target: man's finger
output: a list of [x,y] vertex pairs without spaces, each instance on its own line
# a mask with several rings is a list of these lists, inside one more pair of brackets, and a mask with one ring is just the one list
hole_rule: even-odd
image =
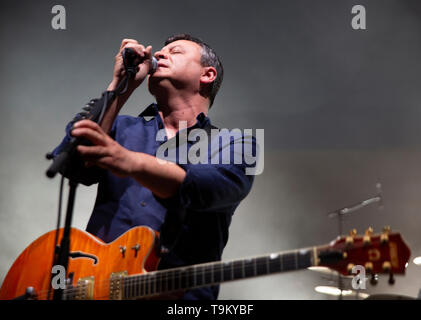
[[101,146],[86,146],[81,145],[77,146],[77,151],[83,156],[85,160],[97,158],[103,157],[108,155],[108,154],[105,148]]
[[90,128],[96,131],[101,132],[102,130],[100,126],[97,123],[90,120],[84,119],[85,120],[76,121],[78,122],[74,123],[73,128],[77,128],[84,127]]
[[138,44],[138,41],[134,39],[123,39],[121,44],[119,52],[120,51],[124,48],[125,45],[129,43],[133,43]]
[[146,47],[146,49],[144,49],[144,54],[147,59],[151,59],[152,57],[152,46],[148,45],[150,46]]
[[144,52],[145,48],[143,45],[139,44],[128,43],[122,50],[121,53],[124,49],[129,48],[130,48],[141,57],[143,58],[145,54]]
[[90,128],[82,127],[81,129],[80,127],[72,130],[71,135],[75,137],[82,137],[87,139],[96,145],[102,146],[106,145],[106,136]]

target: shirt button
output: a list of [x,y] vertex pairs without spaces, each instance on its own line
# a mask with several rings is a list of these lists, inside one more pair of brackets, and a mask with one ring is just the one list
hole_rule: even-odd
[[140,202],[141,206],[145,207],[146,206],[146,202],[142,201],[141,200],[141,204]]

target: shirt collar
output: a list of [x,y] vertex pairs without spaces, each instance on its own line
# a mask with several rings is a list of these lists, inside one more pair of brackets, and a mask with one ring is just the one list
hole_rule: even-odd
[[[147,122],[151,121],[152,120],[157,116],[159,116],[157,104],[156,103],[152,103],[143,111],[139,114],[139,117],[141,117]],[[195,128],[203,128],[208,125],[210,124],[210,119],[202,112],[196,116],[196,124],[188,128],[188,130]]]
[[154,103],[152,103],[143,111],[138,116],[144,118],[145,121],[148,122],[153,119],[158,115],[158,109],[156,104]]

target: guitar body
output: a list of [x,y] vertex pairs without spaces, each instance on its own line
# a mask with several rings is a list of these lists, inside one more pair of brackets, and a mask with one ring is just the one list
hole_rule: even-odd
[[[157,269],[159,259],[156,254],[156,241],[158,233],[147,227],[142,226],[131,229],[112,242],[107,244],[87,232],[72,228],[71,233],[70,250],[71,256],[69,262],[67,275],[73,273],[73,285],[82,289],[74,289],[72,299],[110,299],[110,278],[113,273],[124,272],[129,275],[134,274],[140,274]],[[48,298],[48,292],[51,287],[51,276],[54,251],[55,229],[43,235],[27,247],[14,262],[5,279],[0,290],[0,299],[11,299],[24,295],[28,287],[34,287],[38,299],[52,299],[52,293]],[[60,228],[58,245],[59,245],[64,231]]]
[[[61,298],[65,300],[81,299],[111,300],[124,299],[180,299],[186,290],[208,286],[223,282],[242,279],[287,271],[303,269],[313,266],[323,266],[337,271],[343,275],[351,275],[354,266],[361,265],[371,274],[385,273],[389,275],[389,282],[394,282],[392,274],[404,274],[410,255],[410,250],[399,233],[391,233],[387,227],[382,234],[372,235],[369,229],[364,236],[357,236],[353,231],[350,236],[339,237],[327,245],[318,246],[285,252],[272,253],[268,255],[226,262],[216,261],[156,271],[159,262],[157,242],[158,233],[148,227],[140,226],[128,231],[112,242],[107,244],[89,233],[71,228],[70,257],[66,276],[63,268],[52,271],[54,249],[55,231],[49,232],[39,238],[23,251],[12,266],[6,277],[0,290],[0,299],[11,299],[18,298],[48,300],[53,298],[54,291],[51,287],[58,289],[60,283],[64,285]],[[58,239],[61,244],[63,229],[60,229]],[[33,287],[35,295],[29,288]]]

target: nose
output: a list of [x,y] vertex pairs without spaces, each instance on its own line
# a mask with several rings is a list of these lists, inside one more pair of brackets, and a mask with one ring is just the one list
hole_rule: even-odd
[[154,55],[157,60],[159,61],[161,59],[167,59],[167,54],[163,51],[156,51]]

